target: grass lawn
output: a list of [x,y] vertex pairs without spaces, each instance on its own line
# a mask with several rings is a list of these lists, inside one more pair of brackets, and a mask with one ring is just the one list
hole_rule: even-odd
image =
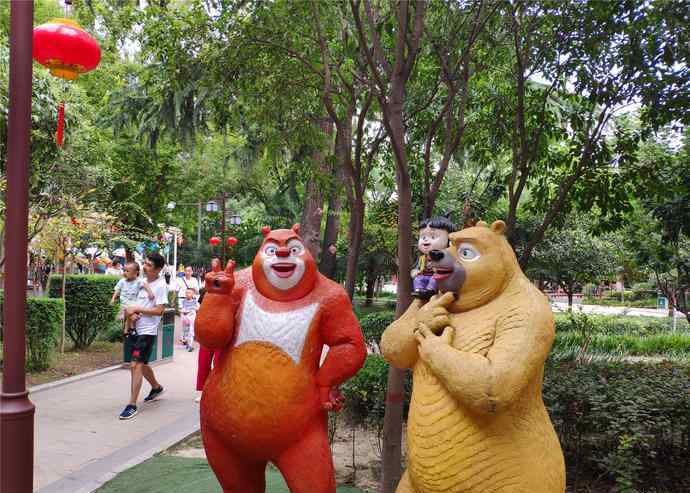
[[[220,486],[205,459],[195,459],[160,455],[152,458],[134,467],[123,472],[97,490],[97,493],[216,493],[220,492]],[[266,478],[266,493],[290,493],[280,473],[274,469],[268,468]],[[342,486],[337,489],[337,493],[363,493],[359,489]]]
[[[122,343],[118,342],[113,343],[105,341],[96,341],[88,348],[81,351],[74,351],[69,344],[64,354],[56,353],[50,368],[42,372],[27,373],[26,380],[27,386],[33,386],[42,384],[122,363],[123,359]],[[0,345],[0,361],[2,358],[2,349]],[[0,378],[3,373],[0,369]]]

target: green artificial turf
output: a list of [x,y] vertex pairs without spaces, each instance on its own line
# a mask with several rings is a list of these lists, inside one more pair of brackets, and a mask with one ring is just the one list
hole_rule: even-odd
[[[121,473],[97,490],[97,493],[218,493],[222,491],[219,484],[205,459],[196,459],[168,456],[156,456]],[[266,493],[290,493],[280,473],[272,468],[268,468],[266,476]],[[342,486],[337,488],[337,493],[363,493],[359,489]]]

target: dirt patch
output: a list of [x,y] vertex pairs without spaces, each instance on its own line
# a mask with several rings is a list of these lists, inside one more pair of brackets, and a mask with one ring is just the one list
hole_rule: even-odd
[[[378,491],[381,471],[381,444],[377,431],[350,424],[340,419],[337,424],[331,447],[336,471],[336,481],[338,485],[350,485],[369,492]],[[167,450],[162,454],[190,458],[206,458],[200,432],[196,432]]]
[[[27,387],[43,384],[115,365],[123,362],[123,351],[121,342],[112,343],[104,341],[96,341],[89,348],[79,351],[75,351],[71,348],[63,354],[57,353],[51,367],[46,371],[27,374],[26,383]],[[0,360],[2,354],[0,350]]]

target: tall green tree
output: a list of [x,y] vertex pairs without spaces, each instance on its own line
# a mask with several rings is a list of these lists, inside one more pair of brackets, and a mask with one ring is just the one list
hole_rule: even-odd
[[690,288],[690,132],[687,128],[680,139],[678,134],[660,134],[656,139],[646,142],[641,150],[638,165],[639,176],[644,177],[640,182],[640,197],[636,203],[636,208],[628,217],[629,222],[625,237],[630,249],[635,253],[637,263],[650,271],[660,291],[668,298],[675,308],[684,314],[690,321],[690,310],[688,306],[687,293]]
[[580,0],[572,2],[516,0],[505,3],[505,29],[495,31],[498,48],[488,60],[498,71],[494,78],[497,90],[492,95],[494,130],[508,137],[506,144],[512,154],[512,169],[508,179],[508,234],[512,236],[516,226],[519,208],[527,188],[543,218],[520,255],[523,266],[548,229],[567,211],[577,184],[585,180],[590,184],[603,182],[612,186],[597,186],[587,194],[587,200],[598,202],[602,211],[610,206],[609,196],[615,192],[617,182],[601,172],[634,157],[636,138],[610,137],[616,128],[613,124],[616,115],[632,104],[642,104],[645,123],[655,126],[677,119],[684,120],[688,118],[683,106],[688,94],[688,52],[686,48],[688,12],[677,3],[660,1],[646,2]]
[[572,310],[573,296],[577,287],[581,288],[585,283],[597,283],[615,274],[617,269],[614,245],[605,239],[596,237],[589,231],[585,222],[580,218],[573,218],[565,223],[564,227],[557,229],[551,229],[545,239],[535,249],[528,272],[531,278],[549,282],[563,290],[568,298],[568,309]]

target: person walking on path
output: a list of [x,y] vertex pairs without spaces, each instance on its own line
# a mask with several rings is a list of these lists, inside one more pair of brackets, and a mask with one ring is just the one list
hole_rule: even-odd
[[106,270],[106,275],[111,275],[122,276],[124,273],[119,260],[113,260],[112,263],[108,264],[108,266]]
[[197,312],[199,308],[199,304],[194,296],[194,292],[191,288],[186,290],[185,298],[182,300],[181,313],[181,320],[183,328],[183,338],[188,351],[191,352],[194,350],[194,340],[195,336],[194,327]]
[[176,283],[179,308],[182,309],[182,302],[186,296],[186,291],[190,288],[193,292],[194,298],[197,299],[199,295],[200,287],[199,280],[192,276],[193,270],[191,266],[187,266],[184,272],[184,276],[176,278]]
[[149,286],[155,296],[153,300],[150,300],[145,290],[140,290],[138,295],[137,304],[128,306],[125,310],[126,316],[136,319],[135,333],[129,336],[129,342],[132,346],[131,379],[131,393],[130,400],[118,418],[123,420],[130,419],[138,413],[137,402],[144,377],[151,386],[150,394],[143,401],[148,402],[153,400],[163,393],[164,388],[156,379],[155,375],[148,363],[159,323],[164,312],[167,301],[167,287],[164,279],[159,276],[165,265],[165,259],[158,253],[150,253],[144,263],[144,273]]
[[[184,271],[184,277],[176,277],[174,281],[174,289],[176,289],[178,308],[181,313],[183,309],[183,302],[186,297],[186,293],[188,289],[191,289],[195,300],[198,299],[200,291],[200,285],[198,280],[193,275],[193,270],[191,266],[187,266]],[[180,342],[186,345],[186,340],[183,338]]]

